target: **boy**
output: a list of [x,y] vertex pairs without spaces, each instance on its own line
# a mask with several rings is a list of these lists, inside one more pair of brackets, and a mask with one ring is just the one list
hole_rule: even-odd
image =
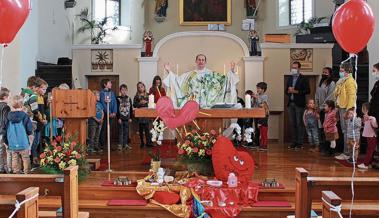
[[[117,109],[117,102],[115,94],[112,90],[112,82],[108,79],[103,79],[101,82],[102,91],[101,89],[100,94],[100,103],[102,104],[105,118],[107,115],[107,102],[109,102],[109,126],[112,126],[112,122],[114,117],[116,117]],[[100,133],[100,140],[99,138],[100,148],[102,149],[107,145],[106,141],[107,137],[107,122],[103,122],[102,127]]]
[[[6,142],[7,146],[12,155],[12,168],[13,172],[17,174],[21,173],[21,169],[23,169],[25,174],[28,174],[30,171],[30,160],[29,155],[30,149],[29,136],[32,136],[33,132],[31,131],[33,130],[32,123],[27,113],[23,112],[23,103],[24,101],[22,96],[18,95],[12,97],[11,102],[12,110],[8,114],[8,121],[6,127],[6,135],[7,133]],[[21,167],[19,159],[20,155],[22,160],[22,165]]]
[[94,117],[89,118],[88,123],[88,131],[89,137],[88,148],[88,152],[102,152],[102,151],[99,147],[99,140],[100,132],[102,125],[104,117],[104,111],[103,113],[104,108],[100,102],[100,95],[99,91],[95,90],[93,92],[95,95],[97,100],[96,105],[96,116]]
[[267,151],[268,139],[268,120],[269,114],[268,101],[268,97],[265,93],[267,89],[267,84],[264,82],[260,82],[256,85],[257,91],[257,92],[253,97],[253,107],[260,107],[264,109],[266,114],[265,118],[263,118],[255,119],[256,133],[256,141],[259,142],[259,150],[262,151]]
[[0,173],[4,173],[6,171],[10,172],[9,171],[11,168],[11,157],[9,152],[7,150],[7,161],[8,159],[7,164],[5,164],[4,155],[6,148],[5,150],[5,145],[4,143],[6,135],[6,131],[7,117],[10,110],[10,108],[8,105],[9,94],[9,90],[7,88],[3,87],[2,87],[0,91]]
[[[350,158],[347,160],[350,162],[357,162],[357,158],[359,153],[360,141],[360,130],[362,126],[362,122],[360,118],[356,116],[355,108],[351,108],[347,110],[346,115],[347,136],[348,150],[348,151]],[[354,150],[354,156],[353,153],[353,148]]]
[[41,134],[44,129],[44,128],[47,123],[45,111],[45,107],[44,96],[46,92],[48,85],[46,81],[42,79],[37,77],[35,81],[35,93],[37,97],[37,108],[38,108],[34,113],[33,118],[34,116],[34,119],[37,123],[36,129],[34,133],[34,138],[32,148],[32,152],[33,164],[36,166],[40,165],[39,164],[39,153],[41,138]]
[[132,107],[132,102],[131,98],[127,95],[128,90],[127,85],[123,84],[120,87],[120,91],[121,95],[117,97],[118,112],[117,115],[119,127],[119,141],[118,150],[120,151],[123,149],[131,149],[133,148],[128,145],[129,139],[129,123],[133,120],[131,120],[133,108]]

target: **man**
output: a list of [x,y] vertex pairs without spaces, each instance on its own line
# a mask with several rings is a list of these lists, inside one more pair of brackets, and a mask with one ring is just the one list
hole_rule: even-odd
[[231,63],[231,69],[226,75],[214,72],[206,68],[207,59],[205,55],[201,54],[196,56],[195,62],[196,64],[196,69],[180,75],[174,74],[170,69],[170,64],[164,64],[165,71],[169,73],[167,77],[163,80],[164,85],[170,89],[171,98],[173,101],[175,107],[181,107],[189,100],[194,98],[199,103],[201,108],[209,108],[218,103],[236,103],[237,99],[236,86],[239,81],[239,76],[234,72],[235,68],[235,63]]
[[309,81],[305,76],[300,73],[301,66],[300,62],[295,61],[297,62],[293,62],[291,70],[291,77],[288,79],[285,92],[289,98],[289,102],[287,106],[288,108],[288,112],[290,124],[292,128],[292,144],[287,148],[292,149],[298,149],[302,147],[303,143],[304,132],[303,115],[306,104],[306,97],[310,92]]

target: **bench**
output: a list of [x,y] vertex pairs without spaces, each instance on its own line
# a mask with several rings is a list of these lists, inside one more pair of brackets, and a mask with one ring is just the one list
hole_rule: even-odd
[[34,198],[24,204],[20,206],[20,208],[16,214],[15,213],[14,218],[38,218],[38,197],[39,196],[35,197],[39,192],[39,188],[37,187],[30,187],[16,194],[15,199],[6,201],[0,203],[0,218],[8,218],[12,213],[15,209],[15,200],[16,200],[20,203],[25,200],[34,197]]
[[[296,178],[295,201],[295,218],[309,218],[312,208],[321,211],[322,207],[321,198],[322,200],[322,191],[332,191],[342,198],[348,200],[352,199],[351,188],[351,177],[313,177],[309,176],[309,172],[303,168],[296,168]],[[355,201],[356,206],[356,210],[360,207],[370,207],[375,204],[379,208],[379,178],[371,177],[354,177]],[[349,202],[349,206],[343,208],[343,212],[346,213],[350,206]]]
[[8,174],[0,176],[0,195],[11,195],[31,186],[35,186],[39,187],[39,191],[40,197],[53,196],[59,196],[61,200],[61,205],[63,208],[63,218],[76,218],[79,216],[78,205],[78,166],[73,166],[65,169],[63,175],[34,174],[25,175],[23,174]]

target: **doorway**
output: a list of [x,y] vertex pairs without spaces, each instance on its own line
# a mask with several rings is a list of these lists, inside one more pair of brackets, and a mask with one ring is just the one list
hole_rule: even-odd
[[[283,130],[284,135],[283,136],[284,143],[291,143],[292,141],[292,137],[291,129],[292,129],[289,123],[288,112],[287,105],[289,101],[289,99],[287,95],[284,95],[284,126]],[[309,75],[311,76],[305,75],[309,82],[310,88],[310,94],[306,96],[306,100],[315,98],[316,88],[317,86],[318,76],[314,75]],[[285,75],[284,78],[284,87],[286,87],[287,81],[290,76],[289,75]],[[307,142],[307,138],[305,130],[304,133],[304,142]]]
[[[88,89],[93,90],[98,90],[98,91],[102,90],[101,83],[102,80],[105,79],[109,79],[112,83],[112,90],[116,95],[117,96],[119,92],[119,76],[111,75],[107,76],[106,75],[102,76],[87,76],[88,82]],[[112,123],[111,130],[111,142],[118,142],[118,125],[116,120],[115,119]]]

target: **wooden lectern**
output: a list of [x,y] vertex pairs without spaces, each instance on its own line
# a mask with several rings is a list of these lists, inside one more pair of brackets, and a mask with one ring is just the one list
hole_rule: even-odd
[[87,119],[96,115],[96,96],[89,90],[53,90],[52,109],[52,116],[56,118],[64,118],[65,132],[72,135],[78,134],[78,140],[82,145],[86,145],[87,133]]

